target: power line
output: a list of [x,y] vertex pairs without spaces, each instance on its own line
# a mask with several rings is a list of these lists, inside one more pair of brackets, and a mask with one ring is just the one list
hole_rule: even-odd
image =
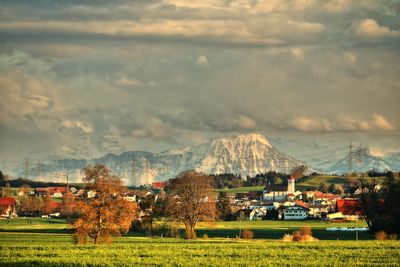
[[27,157],[25,160],[25,178],[28,179],[29,175],[29,160]]
[[349,147],[348,162],[348,172],[351,173],[352,171],[352,150],[353,146],[352,144],[352,140],[350,140],[349,143]]
[[134,158],[132,156],[131,163],[131,184],[134,186],[138,185],[136,179],[136,162]]
[[40,181],[41,179],[41,164],[40,160],[38,160],[37,165],[37,181]]

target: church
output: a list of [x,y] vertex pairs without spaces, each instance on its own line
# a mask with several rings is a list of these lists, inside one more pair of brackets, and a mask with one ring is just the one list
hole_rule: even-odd
[[295,191],[295,179],[292,175],[288,180],[288,184],[287,186],[283,185],[268,185],[264,188],[263,193],[263,200],[270,201],[284,201],[288,199],[290,197],[294,197],[296,192]]

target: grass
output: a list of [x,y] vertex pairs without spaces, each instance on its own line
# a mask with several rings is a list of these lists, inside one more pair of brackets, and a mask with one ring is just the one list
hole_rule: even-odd
[[[317,221],[313,220],[307,221],[272,221],[266,220],[264,221],[252,221],[212,222],[201,222],[196,225],[196,231],[199,237],[206,234],[210,237],[217,238],[234,238],[239,235],[240,229],[248,229],[253,231],[256,239],[280,239],[284,234],[291,233],[301,228],[306,225],[312,227],[315,237],[321,240],[355,240],[355,232],[336,231],[336,232],[327,231],[326,228],[333,227],[356,227],[356,222],[340,223],[331,223],[324,221]],[[67,234],[71,233],[70,225],[65,220],[61,219],[23,218],[7,219],[0,220],[0,232],[31,233],[50,233]],[[364,240],[373,239],[373,235],[366,232],[359,232],[359,238]],[[358,222],[357,227],[366,227],[366,222]],[[134,236],[142,235],[137,232],[130,232],[129,235]],[[162,221],[157,224],[162,226]],[[181,229],[183,232],[183,225]]]
[[336,176],[323,175],[319,175],[317,176],[312,176],[305,178],[300,182],[296,183],[296,186],[298,186],[302,188],[309,187],[318,187],[323,182],[329,184],[327,185],[334,184],[345,184],[346,182],[346,177]]
[[[323,175],[319,175],[317,176],[311,176],[303,179],[299,182],[296,183],[296,189],[299,190],[305,190],[306,188],[313,187],[319,187],[322,182],[324,182],[328,184],[328,185],[333,184],[345,184],[346,182],[346,177],[337,176]],[[232,194],[241,193],[247,193],[251,191],[261,191],[263,190],[265,186],[251,186],[247,187],[242,187],[227,189],[218,189],[215,191],[220,192],[224,192]]]
[[[331,232],[326,231],[326,227],[352,227],[356,225],[352,222],[332,224],[320,221],[258,221],[198,223],[197,228],[198,237],[205,233],[211,238],[207,239],[201,238],[191,241],[181,239],[137,237],[134,232],[115,239],[113,243],[95,246],[90,244],[74,246],[67,222],[61,219],[23,218],[0,220],[0,266],[141,266],[145,265],[172,266],[243,266],[251,265],[260,266],[327,266],[399,266],[400,258],[400,241],[386,241],[364,240],[355,241],[345,240],[354,238],[354,232],[342,232],[338,242]],[[308,243],[289,243],[278,240],[283,234],[297,230],[305,225],[311,226],[315,236],[321,239],[332,239]],[[240,229],[251,229],[255,235],[256,240],[245,240],[225,237],[228,236],[235,237]],[[374,238],[365,233],[360,233],[360,238]],[[365,222],[359,222],[357,226],[365,226]]]
[[0,233],[0,266],[141,266],[145,265],[172,266],[243,266],[251,265],[258,266],[354,266],[398,266],[400,259],[400,241],[322,241],[310,243],[289,243],[278,241],[252,240],[248,241],[232,239],[215,239],[187,241],[179,239],[163,238],[121,237],[117,239],[110,245],[73,245],[71,235],[43,234],[22,234]]
[[251,191],[261,191],[266,187],[264,186],[255,186],[251,187],[252,186],[248,187],[240,187],[228,189],[218,189],[215,191],[220,192],[225,192],[229,194],[243,193],[247,193]]

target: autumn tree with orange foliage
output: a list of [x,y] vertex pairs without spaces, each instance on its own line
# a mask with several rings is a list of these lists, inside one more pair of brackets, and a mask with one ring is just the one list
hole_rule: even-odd
[[75,214],[75,197],[71,192],[67,192],[63,197],[61,208],[61,215],[62,217],[66,217],[68,219]]
[[112,236],[118,236],[123,232],[127,232],[131,225],[132,220],[136,218],[137,214],[136,208],[136,204],[130,202],[123,198],[124,187],[121,180],[118,176],[111,174],[110,170],[103,165],[96,164],[86,167],[83,171],[85,175],[83,179],[85,186],[85,193],[76,203],[76,207],[80,214],[79,218],[74,225],[75,231],[75,241],[78,243],[85,243],[89,240],[93,240],[94,244],[105,242],[110,242]]
[[213,188],[212,183],[213,179],[211,177],[204,174],[193,171],[186,171],[179,174],[176,179],[171,179],[168,186],[169,194],[166,211],[171,218],[179,222],[184,223],[186,232],[186,239],[192,239],[196,238],[195,227],[196,223],[200,221],[207,221],[214,220],[216,216],[216,208],[215,203],[212,199]]
[[54,209],[52,203],[52,198],[49,191],[43,199],[42,208],[41,210],[43,215],[48,215],[54,212]]

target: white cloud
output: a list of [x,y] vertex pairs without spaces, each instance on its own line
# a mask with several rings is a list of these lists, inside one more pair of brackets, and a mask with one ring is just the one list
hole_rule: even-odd
[[141,82],[135,79],[132,79],[122,78],[120,79],[119,79],[114,82],[117,86],[128,87],[134,87],[142,84],[141,83]]
[[312,132],[317,131],[315,132],[325,131],[329,131],[331,130],[331,126],[328,120],[323,118],[321,119],[322,118],[308,117],[304,116],[302,117],[298,117],[290,121],[289,124],[291,126],[298,130],[305,132]]
[[288,122],[289,126],[297,130],[304,132],[316,132],[349,131],[391,131],[396,128],[382,115],[378,114],[372,114],[371,118],[367,120],[353,117],[353,116],[341,114],[335,118],[331,119],[316,117],[303,116],[297,117]]
[[373,19],[366,19],[354,24],[353,25],[352,27],[355,35],[363,38],[370,39],[378,39],[388,37],[400,37],[400,32],[398,31],[393,30],[393,31],[387,27],[383,26],[381,26]]
[[93,132],[94,130],[93,126],[90,125],[90,124],[77,120],[66,120],[62,122],[62,124],[65,128],[74,129],[80,129],[83,133],[88,134]]
[[197,58],[196,63],[196,65],[201,66],[208,66],[209,64],[208,58],[206,56],[202,55],[201,55]]
[[295,48],[291,48],[290,53],[291,51],[291,55],[295,58],[299,60],[304,60],[304,53],[302,49],[297,47],[293,47]]
[[239,115],[238,117],[234,119],[234,121],[237,125],[238,126],[243,129],[254,129],[256,127],[256,123],[253,119],[243,115]]
[[371,123],[374,128],[380,130],[394,130],[395,128],[383,115],[377,114],[373,114],[373,118]]

